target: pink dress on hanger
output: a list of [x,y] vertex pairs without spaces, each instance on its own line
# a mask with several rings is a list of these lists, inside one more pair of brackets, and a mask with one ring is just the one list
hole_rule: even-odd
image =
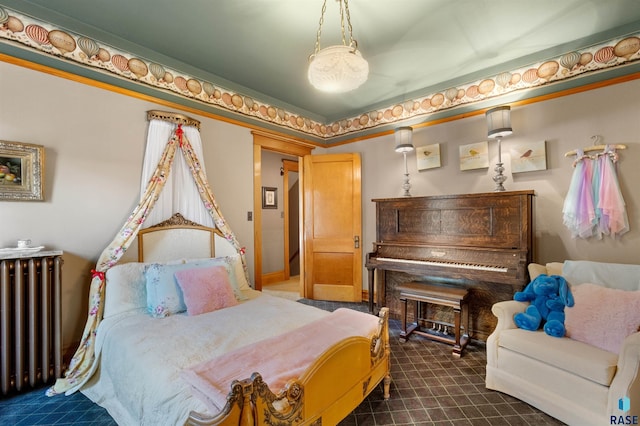
[[599,214],[598,231],[611,236],[621,235],[627,232],[629,229],[628,217],[626,211],[626,206],[620,188],[616,170],[615,163],[617,156],[614,149],[607,145],[602,153],[598,155],[597,160],[599,177],[598,175],[597,202],[596,206]]
[[572,177],[567,195],[564,202],[563,211],[563,223],[571,232],[572,238],[588,238],[593,236],[597,220],[594,206],[592,182],[592,159],[584,155],[583,150],[577,149],[577,158],[574,164],[575,169]]

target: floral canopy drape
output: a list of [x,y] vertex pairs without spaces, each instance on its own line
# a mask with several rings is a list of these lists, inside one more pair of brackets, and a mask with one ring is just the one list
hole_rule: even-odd
[[[159,159],[142,195],[139,203],[107,248],[103,251],[92,273],[89,296],[89,312],[81,341],[63,378],[59,378],[54,385],[47,390],[46,395],[51,396],[64,392],[70,394],[78,390],[94,374],[99,362],[99,353],[96,352],[95,339],[97,331],[103,316],[105,277],[106,271],[115,265],[135,239],[136,235],[148,219],[170,176],[176,152],[183,153],[179,160],[185,162],[201,200],[198,210],[205,211],[209,221],[217,227],[236,250],[240,253],[245,272],[247,271],[243,250],[232,231],[224,219],[214,198],[203,168],[183,128],[184,116],[168,113],[170,119],[162,118],[175,124],[170,124],[155,120],[150,124],[150,133],[155,130],[154,123],[162,127],[168,125],[172,128],[169,139],[160,154]],[[189,219],[193,220],[193,214],[189,214]],[[148,164],[148,154],[144,162]],[[211,225],[200,220],[203,225]]]
[[594,237],[601,240],[602,235],[619,236],[629,231],[629,224],[625,204],[620,187],[615,167],[618,157],[616,150],[607,144],[603,151],[594,156],[585,155],[583,150],[577,149],[577,157],[574,163],[575,168],[563,208],[563,222],[570,231],[573,238],[587,238]]

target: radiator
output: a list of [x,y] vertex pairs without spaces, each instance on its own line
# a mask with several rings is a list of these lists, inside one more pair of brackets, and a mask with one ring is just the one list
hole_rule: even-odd
[[42,256],[25,258],[0,260],[0,390],[2,395],[29,390],[50,382],[61,376],[63,367],[62,362],[61,308],[61,271],[63,262],[61,256]]

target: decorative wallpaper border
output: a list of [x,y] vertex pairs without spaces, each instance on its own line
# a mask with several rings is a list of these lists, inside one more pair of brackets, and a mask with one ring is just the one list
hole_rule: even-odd
[[470,104],[520,90],[529,89],[572,78],[588,73],[628,64],[640,59],[640,32],[566,53],[558,57],[513,70],[500,73],[494,76],[365,113],[326,124],[319,122],[197,78],[89,38],[52,25],[37,19],[0,7],[0,38],[45,53],[98,69],[157,88],[168,90],[178,95],[279,126],[294,130],[323,139],[328,139],[409,119],[416,118],[466,104]]

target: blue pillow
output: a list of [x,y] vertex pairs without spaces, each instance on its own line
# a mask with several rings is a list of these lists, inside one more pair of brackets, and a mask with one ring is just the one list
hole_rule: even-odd
[[192,265],[182,264],[162,264],[154,263],[147,266],[145,271],[147,302],[147,309],[150,315],[156,318],[163,318],[170,315],[186,311],[186,307],[182,293],[174,276],[176,271],[188,269],[193,267]]

